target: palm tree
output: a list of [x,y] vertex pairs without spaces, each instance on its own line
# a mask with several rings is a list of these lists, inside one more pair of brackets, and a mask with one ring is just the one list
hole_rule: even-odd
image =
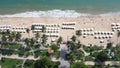
[[11,33],[8,37],[8,39],[11,43],[12,42],[14,38],[13,37]]
[[120,34],[120,31],[118,31],[117,35],[119,38]]
[[42,28],[42,32],[45,33],[46,29],[46,28],[43,24]]
[[28,33],[31,31],[27,28],[26,31]]
[[39,33],[37,33],[36,32],[35,37],[38,41],[39,36],[40,37]]
[[8,36],[10,33],[10,31],[8,30],[6,32]]
[[61,36],[60,36],[57,41],[57,44],[61,44],[63,40]]
[[71,39],[73,42],[76,42],[76,36],[74,34]]
[[27,37],[24,41],[26,45],[29,45],[30,42],[28,38]]
[[76,33],[77,36],[81,36],[82,34],[81,35],[81,30],[77,30]]
[[20,40],[22,35],[18,32],[15,37],[15,41],[19,41]]
[[1,39],[3,42],[7,41],[7,37],[4,35],[3,34]]
[[47,40],[47,35],[43,34],[42,37],[42,44],[46,44]]
[[31,27],[31,30],[34,30],[35,28],[35,26],[33,24]]
[[35,44],[35,40],[33,39],[34,38],[30,39],[30,46],[33,46]]
[[27,32],[29,37],[30,37],[29,32],[30,34],[30,29],[27,28],[26,31]]

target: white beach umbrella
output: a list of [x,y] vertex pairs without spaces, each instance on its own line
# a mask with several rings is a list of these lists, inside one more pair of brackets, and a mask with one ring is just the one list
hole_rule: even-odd
[[85,33],[84,31],[84,35],[87,35],[86,31]]
[[90,28],[87,28],[87,31],[90,31]]
[[101,32],[102,36],[104,33],[102,30]]
[[115,23],[110,24],[113,26],[114,26],[117,24]]
[[99,37],[97,36],[93,37],[96,39]]
[[120,29],[117,29],[117,31],[120,31]]
[[94,35],[94,32],[91,32],[91,35]]
[[83,38],[86,38],[86,35],[83,35]]
[[83,29],[79,29],[82,31],[83,31]]
[[116,23],[116,26],[120,26],[120,23]]
[[100,43],[103,43],[104,41],[105,40],[100,40]]
[[90,27],[90,31],[93,31],[95,29],[91,28]]
[[97,33],[97,31],[94,31],[95,36]]
[[87,31],[87,29],[85,27],[83,31]]
[[109,38],[112,38],[112,35],[109,35]]
[[101,34],[101,31],[98,31],[98,34]]

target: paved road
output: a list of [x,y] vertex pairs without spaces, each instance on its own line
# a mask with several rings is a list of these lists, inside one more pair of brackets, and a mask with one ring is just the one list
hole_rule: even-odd
[[70,66],[69,62],[65,59],[65,55],[66,55],[68,49],[66,45],[65,44],[61,44],[60,47],[60,57],[59,61],[61,62],[60,68],[70,68]]

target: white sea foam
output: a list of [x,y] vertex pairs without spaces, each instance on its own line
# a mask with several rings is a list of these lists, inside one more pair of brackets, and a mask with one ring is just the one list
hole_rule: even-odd
[[48,11],[33,11],[29,12],[31,11],[27,12],[20,13],[5,15],[0,15],[0,17],[58,17],[56,18],[65,17],[75,17],[88,16],[120,16],[120,12],[112,13],[114,12],[106,13],[102,14],[94,15],[87,13],[79,13],[73,10],[63,10],[65,11],[59,10],[50,10]]
[[0,17],[59,17],[57,18],[64,17],[74,17],[87,16],[91,14],[88,14],[80,13],[73,11],[75,10],[64,10],[66,11],[58,10],[51,10],[47,11],[37,11],[27,12],[19,13],[8,15],[0,15]]
[[98,16],[120,16],[120,12],[108,12],[110,13],[99,14]]

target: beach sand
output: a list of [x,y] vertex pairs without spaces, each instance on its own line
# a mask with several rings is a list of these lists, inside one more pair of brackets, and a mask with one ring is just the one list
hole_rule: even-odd
[[[59,23],[61,24],[63,22],[77,22],[77,24],[73,27],[75,27],[77,31],[77,29],[86,28],[94,28],[94,31],[112,31],[111,28],[111,23],[120,23],[120,17],[118,16],[101,16],[103,17],[97,16],[85,16],[87,17],[72,18],[48,18],[44,17],[46,18],[41,17],[43,18],[39,17],[41,18],[35,17],[25,17],[27,18],[23,17],[6,17],[0,18],[0,25],[7,25],[18,26],[22,25],[20,26],[24,25],[28,26],[30,29],[30,27],[32,24],[33,23]],[[83,38],[83,36],[76,38],[79,40],[80,40],[81,43],[86,45],[90,44],[99,45],[105,45],[109,42],[113,42],[115,44],[119,43],[119,38],[117,38],[117,32],[114,32],[113,37],[110,39],[103,39],[104,41],[104,43],[100,43],[100,40],[102,39],[94,39],[94,37],[92,36],[88,36],[85,38]],[[64,41],[70,40],[71,36],[74,35],[75,35],[75,31],[73,30],[74,31],[68,30],[60,30],[60,35],[63,37]],[[28,34],[24,34],[24,36],[28,36]]]

